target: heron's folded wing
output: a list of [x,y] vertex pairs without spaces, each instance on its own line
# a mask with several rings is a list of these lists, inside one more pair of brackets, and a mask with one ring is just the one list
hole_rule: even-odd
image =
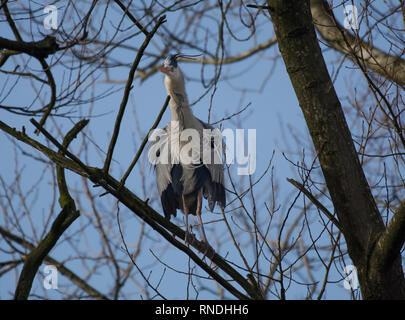
[[[219,130],[208,124],[200,120],[205,130],[206,129],[210,129],[212,134],[202,138],[202,148],[203,152],[209,152],[209,157],[210,161],[207,162],[203,160],[203,163],[207,168],[211,176],[211,183],[206,184],[205,188],[204,197],[208,199],[209,205],[210,210],[213,211],[216,201],[223,209],[226,205],[225,187],[224,176],[223,151],[223,143],[222,136]],[[204,139],[209,139],[208,141],[204,141]]]

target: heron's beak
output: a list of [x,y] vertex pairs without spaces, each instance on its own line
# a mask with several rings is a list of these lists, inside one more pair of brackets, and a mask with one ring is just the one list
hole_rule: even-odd
[[167,66],[162,65],[157,69],[161,72],[165,74],[167,74],[171,71],[172,71],[173,68],[169,66],[165,67]]

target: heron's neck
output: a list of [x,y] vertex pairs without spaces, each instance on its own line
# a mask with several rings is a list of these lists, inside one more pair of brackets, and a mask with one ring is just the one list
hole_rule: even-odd
[[178,80],[174,80],[166,76],[165,79],[165,85],[167,93],[170,97],[170,104],[172,120],[179,121],[181,126],[185,127],[185,119],[189,119],[193,117],[193,115],[189,105],[188,99],[185,88],[184,79],[182,75]]

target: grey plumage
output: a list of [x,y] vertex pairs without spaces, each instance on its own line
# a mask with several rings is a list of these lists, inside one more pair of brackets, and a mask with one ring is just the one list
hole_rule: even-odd
[[[208,200],[208,207],[212,213],[217,202],[223,210],[226,204],[224,181],[224,168],[223,164],[201,164],[196,165],[192,164],[188,165],[180,164],[171,164],[169,161],[169,164],[156,164],[155,169],[156,181],[165,217],[170,219],[171,215],[176,216],[176,209],[183,209],[181,196],[184,195],[186,203],[189,208],[189,213],[196,215],[197,191],[203,187],[203,197]],[[198,119],[202,125],[204,129],[214,129],[214,128]],[[171,159],[170,150],[167,158]],[[212,147],[212,153],[216,152]],[[166,132],[168,131],[166,126]]]

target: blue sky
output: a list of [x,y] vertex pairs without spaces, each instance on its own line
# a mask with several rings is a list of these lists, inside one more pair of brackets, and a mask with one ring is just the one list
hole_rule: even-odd
[[[311,163],[312,146],[299,105],[281,58],[275,59],[279,53],[276,45],[261,53],[264,59],[250,58],[243,62],[224,66],[222,76],[212,97],[212,90],[193,107],[194,114],[202,120],[207,121],[209,104],[213,105],[211,121],[216,121],[241,109],[249,103],[249,108],[234,120],[222,122],[225,128],[257,129],[257,168],[255,177],[259,177],[267,167],[274,150],[274,175],[279,187],[277,201],[285,211],[297,193],[285,178],[298,178],[297,171],[286,158],[296,162],[301,161],[303,149],[307,155],[306,162]],[[118,179],[132,160],[142,139],[153,123],[166,97],[162,74],[157,73],[142,83],[136,79],[121,127],[120,135],[114,154],[111,173]],[[87,117],[90,107],[94,116],[84,132],[93,134],[86,137],[90,150],[89,165],[102,166],[99,155],[107,150],[116,115],[122,95],[124,84],[116,85],[103,83],[101,69],[97,86],[98,94],[112,88],[117,91],[93,105],[85,104],[73,114],[78,118]],[[184,270],[189,260],[182,254],[168,249],[167,244],[148,227],[148,235],[155,240],[145,248],[140,265],[149,267],[154,264],[151,280],[157,282],[164,269],[153,256],[152,252],[160,253],[163,260],[175,269]],[[357,71],[349,68],[352,64],[346,60],[335,83],[336,90],[343,104],[355,87],[365,87],[365,82]],[[52,180],[48,169],[43,182],[30,199],[36,204],[31,208],[36,219],[33,223],[38,226],[38,233],[42,232],[42,226],[49,204],[50,192],[46,185]],[[3,152],[0,170],[1,177],[9,183],[13,182],[15,171],[15,153],[19,153],[5,134],[0,133],[0,142]],[[187,88],[189,100],[196,101],[204,90],[200,81],[201,65],[193,63],[181,63],[180,66],[188,79]],[[171,270],[167,270],[162,288],[166,296],[176,299],[184,299],[187,279]],[[28,190],[33,186],[43,173],[43,165],[27,157],[20,156],[19,168],[24,168],[21,177],[23,186]],[[135,242],[139,234],[140,220],[123,208],[120,216],[125,225],[125,240],[129,243]],[[22,81],[3,103],[11,105],[26,104],[33,89],[28,81]],[[22,117],[0,110],[1,120],[20,129],[24,125],[29,135],[33,137],[33,129],[28,117]],[[153,190],[146,189],[139,184],[140,166],[137,165],[127,182],[127,187],[142,198],[148,198]],[[0,299],[9,299],[15,287],[15,275],[11,272],[5,277],[1,277]],[[324,298],[333,299],[348,299],[349,294],[340,283],[328,284]],[[48,129],[54,133],[67,131],[72,125],[71,120],[55,117],[47,122]],[[111,284],[108,279],[110,272],[102,267],[91,283],[102,292]],[[61,261],[73,254],[69,246],[57,245],[50,254]],[[342,57],[331,50],[325,50],[325,58],[332,74],[336,71],[336,62]],[[67,232],[76,235],[77,246],[83,246],[83,237],[78,233],[84,220],[81,216]],[[305,297],[306,288],[293,285],[287,294],[287,298],[298,299]],[[110,72],[111,79],[125,80],[130,67],[113,68]],[[257,36],[257,43],[266,40],[273,35],[272,25],[268,22],[266,28],[261,27],[262,32]],[[133,52],[126,50],[118,50],[115,57],[130,64],[134,60]],[[179,18],[177,12],[168,12],[165,28],[175,28]],[[257,193],[268,197],[270,178],[266,177],[257,187]],[[234,54],[246,50],[253,42],[233,42],[231,49]],[[147,51],[156,53],[166,39],[156,36]],[[68,182],[72,189],[80,188],[81,179],[71,173],[67,173]],[[240,261],[228,242],[220,253],[231,252],[228,258]],[[97,230],[87,230],[86,241],[98,240]],[[115,201],[107,196],[101,200],[104,207],[113,208]],[[80,275],[82,269],[80,263],[73,261],[68,265]],[[4,22],[0,22],[2,36],[12,37]],[[41,290],[42,278],[37,276],[32,291]],[[129,44],[138,46],[144,37],[138,34]],[[145,172],[148,182],[153,181],[153,170],[149,167]],[[168,110],[161,121],[161,128],[171,119]],[[117,10],[118,16],[108,16],[108,22],[114,25],[121,13]],[[71,144],[71,150],[77,150],[81,144],[81,138]],[[319,217],[312,217],[315,234],[319,226]],[[214,297],[207,291],[203,291],[199,298],[209,298]],[[200,54],[197,50],[186,48],[184,54]],[[160,203],[154,200],[151,205],[161,213]],[[59,81],[65,75],[57,68],[56,77]],[[57,292],[47,292],[51,298],[61,298]],[[335,270],[330,276],[331,280],[341,278]],[[204,72],[208,75],[213,72],[213,66],[207,66]],[[0,261],[9,259],[5,253],[0,251]],[[60,276],[60,286],[66,285],[69,281]],[[142,62],[141,67],[149,63],[152,59],[146,57]],[[297,145],[295,136],[306,143]],[[139,293],[133,293],[132,299],[140,299]],[[343,19],[343,15],[337,10],[337,19]],[[30,68],[39,68],[39,64],[31,63]],[[210,213],[205,213],[204,219],[211,219]],[[0,84],[7,77],[0,74]],[[137,291],[128,285],[127,292]],[[34,137],[45,143],[43,136]],[[45,102],[49,96],[48,92],[42,98]],[[319,275],[320,280],[324,271],[320,268]],[[110,220],[115,221],[114,209]],[[29,148],[19,144],[25,150],[32,152]],[[29,222],[25,219],[21,224],[26,226]],[[209,43],[210,51],[214,50],[213,44]],[[83,203],[84,207],[89,208],[89,204]],[[126,259],[126,255],[122,253],[121,258]],[[56,61],[51,57],[48,62]],[[267,27],[268,33],[263,32]]]

